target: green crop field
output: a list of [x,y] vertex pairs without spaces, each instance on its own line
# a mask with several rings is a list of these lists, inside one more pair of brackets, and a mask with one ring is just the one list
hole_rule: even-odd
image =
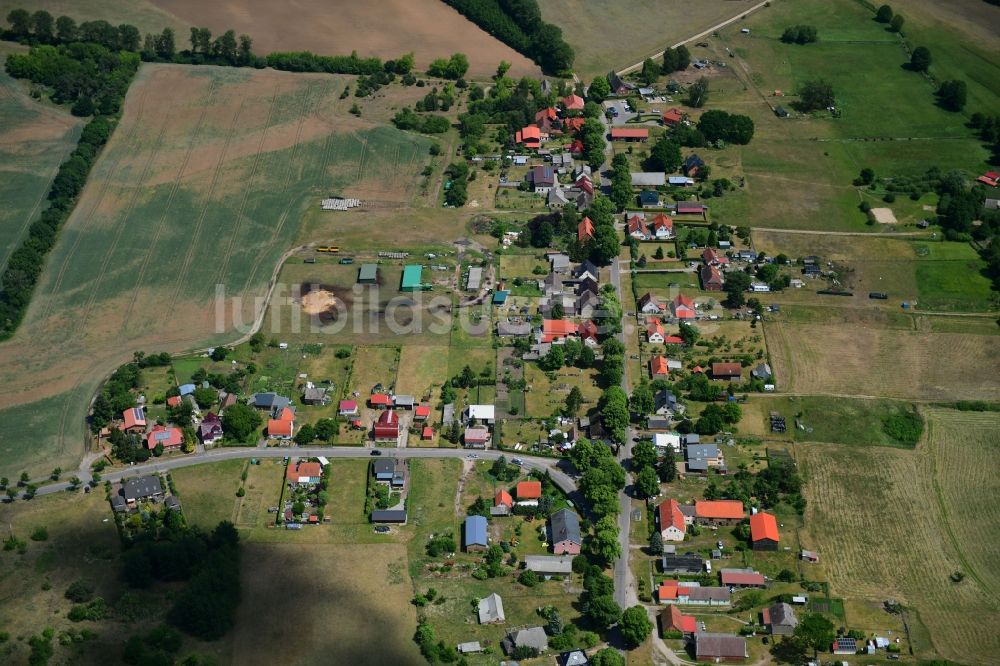
[[[415,194],[417,174],[427,158],[428,139],[348,115],[351,101],[338,99],[349,79],[344,77],[223,68],[144,65],[129,92],[121,123],[96,164],[77,206],[50,256],[27,317],[14,339],[0,346],[0,406],[25,405],[2,410],[5,446],[25,452],[4,457],[3,466],[23,466],[39,473],[53,464],[35,455],[38,451],[57,452],[66,467],[82,450],[85,402],[104,374],[138,349],[178,351],[229,339],[250,325],[278,258],[294,242],[303,211],[317,207],[321,196],[338,193],[394,205],[404,204]],[[18,435],[26,416],[42,424],[29,442]],[[70,392],[73,400],[36,402]]]

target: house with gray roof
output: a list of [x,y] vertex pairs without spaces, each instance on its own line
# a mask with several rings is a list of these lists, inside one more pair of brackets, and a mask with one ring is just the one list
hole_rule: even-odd
[[789,603],[778,603],[770,607],[766,608],[762,611],[762,616],[763,624],[768,627],[772,635],[792,635],[798,622],[794,609]]
[[739,661],[749,658],[745,639],[737,635],[719,633],[697,632],[694,637],[695,647],[695,660],[708,662],[727,661]]
[[545,578],[557,575],[562,576],[570,575],[572,572],[572,556],[565,556],[526,555],[524,559],[525,568],[532,571]]
[[770,366],[766,362],[762,362],[752,369],[750,373],[752,377],[763,380],[771,379],[772,373]]
[[579,516],[568,509],[564,508],[553,513],[550,517],[550,541],[553,547],[553,554],[579,554],[582,544],[582,540]]
[[504,623],[506,620],[502,599],[498,594],[494,593],[478,601],[478,616],[481,624]]
[[131,505],[138,501],[157,498],[163,496],[163,491],[159,476],[146,476],[127,480],[122,487],[122,495],[128,504]]
[[487,520],[484,516],[476,515],[466,517],[464,525],[464,548],[467,552],[478,551],[484,551],[488,549]]
[[530,647],[542,652],[546,651],[548,647],[547,635],[541,626],[536,626],[511,632],[502,642],[502,646],[506,654],[511,654],[515,648],[524,647]]

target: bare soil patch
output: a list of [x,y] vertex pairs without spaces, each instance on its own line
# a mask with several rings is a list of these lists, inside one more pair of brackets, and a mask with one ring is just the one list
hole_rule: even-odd
[[152,4],[194,25],[207,26],[217,33],[230,29],[252,35],[256,53],[306,50],[325,55],[348,54],[355,49],[360,55],[396,58],[408,52],[414,52],[417,68],[424,69],[434,58],[446,57],[455,52],[464,52],[470,60],[470,72],[477,75],[492,75],[501,59],[511,63],[514,75],[539,75],[539,70],[531,61],[489,35],[439,0],[383,0],[365,3],[352,2],[320,3],[297,0],[280,3],[252,0],[206,3],[195,0],[152,0]]

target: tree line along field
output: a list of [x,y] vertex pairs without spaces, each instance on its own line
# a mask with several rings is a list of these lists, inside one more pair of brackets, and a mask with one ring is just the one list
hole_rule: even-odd
[[190,26],[207,27],[218,35],[230,29],[253,37],[255,53],[263,54],[279,51],[310,51],[322,55],[347,55],[356,50],[360,56],[377,56],[384,59],[395,58],[409,52],[414,53],[418,69],[425,69],[433,59],[461,51],[469,57],[471,73],[480,76],[492,74],[501,60],[512,63],[512,75],[539,76],[539,68],[527,58],[495,39],[439,0],[384,0],[378,3],[338,3],[333,7],[319,3],[301,3],[292,7],[255,0],[234,5],[226,3],[201,4],[187,0],[87,0],[83,2],[68,0],[0,0],[0,15],[5,16],[11,9],[25,7],[31,10],[46,9],[56,16],[65,13],[78,21],[104,19],[115,25],[124,22],[135,25],[143,32],[159,33],[165,27],[173,27],[179,43],[187,42]]
[[[710,70],[709,108],[721,108],[751,115],[756,125],[754,139],[746,146],[706,152],[717,159],[724,157],[735,166],[713,170],[713,176],[746,176],[746,190],[709,201],[714,220],[736,224],[751,218],[760,227],[871,231],[858,207],[863,199],[875,205],[881,201],[862,194],[851,184],[861,168],[872,167],[879,176],[917,176],[932,166],[977,173],[987,168],[988,152],[965,124],[970,112],[995,107],[998,97],[984,86],[963,113],[950,113],[935,105],[934,86],[920,75],[902,68],[909,58],[898,37],[886,31],[862,5],[843,0],[831,2],[777,2],[720,31],[718,39],[709,39],[710,49],[693,48],[692,55],[724,62],[728,67]],[[806,80],[822,78],[832,83],[840,116],[835,119],[824,113],[780,119],[771,110],[779,104],[792,111],[796,88]],[[785,28],[801,23],[817,27],[820,42],[806,45],[784,44],[778,39]],[[902,223],[920,220],[918,205],[901,195],[892,205]],[[933,52],[953,45],[953,31],[921,35]],[[974,77],[985,67],[972,52],[964,54]],[[942,78],[968,76],[965,72],[946,67],[939,75],[932,64],[931,73]],[[752,30],[750,35],[739,33],[744,25]],[[726,47],[736,56],[728,58]]]
[[[6,415],[26,414],[44,425],[30,443],[19,437],[9,445],[24,454],[3,460],[41,473],[52,466],[37,456],[39,451],[76,455],[83,438],[83,400],[35,402],[59,394],[90,396],[105,371],[129,357],[134,349],[187,349],[232,336],[233,316],[217,318],[213,301],[219,284],[228,296],[242,298],[234,308],[246,325],[254,319],[254,296],[262,296],[278,259],[295,238],[303,210],[316,206],[321,196],[349,191],[359,197],[405,203],[414,194],[417,174],[428,157],[428,140],[346,114],[351,101],[338,96],[352,78],[211,67],[144,65],[129,92],[120,126],[99,158],[78,203],[52,251],[24,323],[12,340],[0,345],[0,402]],[[24,420],[3,419],[12,434]]]
[[[995,545],[1000,525],[1000,516],[991,499],[997,492],[996,440],[1000,437],[1000,416],[995,413],[963,412],[935,408],[923,410],[927,421],[927,434],[915,450],[844,447],[819,444],[797,445],[798,460],[809,480],[806,486],[808,502],[802,547],[818,549],[821,557],[819,568],[829,578],[833,595],[876,603],[892,597],[905,606],[918,659],[943,658],[960,663],[990,663],[1000,645],[1000,637],[994,629],[1000,621],[995,601],[1000,586]],[[956,584],[949,577],[957,571],[965,576]]]
[[[3,121],[0,131],[0,199],[5,203],[0,212],[0,266],[5,266],[9,256],[27,234],[27,229],[46,205],[45,196],[60,164],[75,147],[83,122],[64,111],[41,104],[31,99],[23,87],[4,72],[0,72],[0,117]],[[20,47],[6,43],[0,45],[0,60],[5,59],[8,54],[25,50]]]

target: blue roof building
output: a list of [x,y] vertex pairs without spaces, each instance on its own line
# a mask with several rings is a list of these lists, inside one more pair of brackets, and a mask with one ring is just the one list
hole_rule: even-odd
[[189,384],[184,384],[179,386],[180,395],[182,396],[186,395],[191,394],[196,390],[196,386],[192,383],[187,383]]
[[493,293],[492,303],[495,305],[503,305],[506,301],[508,297],[510,292],[507,290],[500,290]]
[[487,519],[479,515],[473,515],[466,518],[464,526],[464,546],[466,551],[484,551],[488,548],[487,525]]

